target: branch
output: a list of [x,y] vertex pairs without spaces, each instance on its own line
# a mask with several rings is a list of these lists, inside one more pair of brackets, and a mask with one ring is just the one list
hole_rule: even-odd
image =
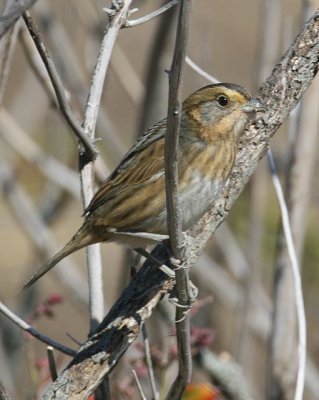
[[46,336],[41,333],[24,321],[11,311],[0,301],[0,312],[23,330],[29,333],[41,341],[55,348],[65,354],[72,356],[74,356],[76,352],[74,350],[67,347],[57,342]]
[[[78,351],[77,355],[56,380],[48,389],[43,398],[46,400],[51,399],[85,399],[98,387],[104,376],[110,372],[129,346],[137,337],[145,320],[149,317],[161,298],[174,287],[174,280],[152,265],[148,260],[134,276],[130,284],[124,291],[120,298],[114,305],[99,327],[97,331]],[[161,262],[170,256],[163,245],[151,253]]]
[[31,35],[44,64],[46,68],[55,92],[61,112],[78,139],[82,144],[86,152],[86,159],[89,161],[95,159],[97,155],[97,152],[93,144],[86,135],[78,120],[77,120],[72,112],[67,99],[64,88],[56,69],[50,54],[46,48],[43,41],[38,28],[30,13],[26,11],[23,16],[26,25]]
[[159,400],[159,393],[156,387],[156,385],[154,371],[152,360],[150,347],[147,330],[146,328],[146,324],[143,324],[142,329],[143,340],[145,356],[146,363],[148,370],[149,379],[152,393],[152,400]]
[[127,28],[136,26],[147,22],[157,17],[173,7],[174,6],[179,3],[180,0],[172,0],[157,10],[147,15],[135,20],[128,20],[123,24],[122,28]]
[[[169,243],[175,259],[180,261],[182,267],[186,259],[183,249],[183,239],[181,219],[181,209],[178,200],[178,162],[177,158],[178,150],[182,98],[181,93],[181,86],[183,70],[186,53],[191,11],[191,0],[182,0],[180,5],[175,46],[171,70],[169,74],[169,93],[167,119],[167,125],[165,141],[165,177],[167,220],[167,225],[169,236]],[[167,399],[180,399],[185,389],[191,378],[192,368],[192,364],[190,338],[190,316],[185,313],[185,309],[190,306],[190,297],[188,291],[189,280],[188,269],[182,268],[175,268],[176,280],[176,288],[178,303],[176,310],[176,331],[178,352],[179,368],[178,375],[169,392]]]
[[[258,162],[267,151],[271,137],[300,99],[316,74],[318,69],[319,59],[319,10],[304,27],[301,33],[275,68],[271,75],[259,91],[260,99],[268,108],[268,112],[262,120],[250,124],[247,128],[245,142],[241,144],[233,171],[230,177],[225,190],[219,196],[218,201],[212,208],[192,230],[187,248],[190,262],[194,262],[198,257],[207,240],[217,227],[225,218],[230,208],[244,187],[249,177],[256,168]],[[47,391],[43,398],[48,399],[60,397],[60,399],[67,398],[65,394],[67,389],[69,396],[81,387],[81,396],[86,396],[93,392],[105,374],[109,373],[129,346],[137,336],[145,319],[149,317],[152,311],[162,296],[172,289],[174,282],[165,275],[157,268],[146,262],[108,314],[96,332],[79,350],[76,356]],[[164,245],[158,245],[152,253],[159,261],[166,263],[169,257]],[[84,398],[79,396],[71,397],[75,399]]]
[[290,265],[293,277],[295,302],[298,322],[298,358],[297,377],[294,400],[302,400],[303,396],[305,376],[306,360],[306,322],[304,304],[301,279],[297,256],[292,235],[291,226],[289,219],[288,209],[284,197],[282,189],[276,170],[271,151],[269,149],[268,154],[268,159],[272,175],[273,184],[275,189],[281,212],[282,223],[289,257],[290,261]]
[[[132,0],[124,0],[119,9],[114,11],[115,13],[109,22],[103,38],[91,82],[90,89],[86,105],[83,128],[88,139],[92,140],[94,139],[96,123],[106,74],[115,42],[120,29],[126,19]],[[102,285],[102,262],[98,244],[89,246],[86,250],[89,280],[90,306],[91,324],[91,333],[93,332],[102,319],[104,314],[103,308],[104,304]],[[92,163],[86,164],[86,160],[80,155],[80,171],[82,196],[84,208],[86,208],[94,195],[93,167]]]
[[185,60],[186,64],[201,76],[210,82],[214,84],[221,82],[206,71],[204,70],[197,64],[188,56],[187,56]]

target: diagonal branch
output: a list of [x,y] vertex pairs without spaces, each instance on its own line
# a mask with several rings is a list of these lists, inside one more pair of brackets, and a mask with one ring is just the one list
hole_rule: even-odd
[[45,46],[37,26],[30,13],[26,11],[23,16],[26,25],[31,35],[44,64],[46,68],[55,92],[61,112],[78,139],[85,149],[87,161],[89,161],[96,158],[97,152],[92,142],[86,135],[78,120],[76,118],[72,112],[67,99],[64,88],[51,57]]
[[[151,315],[152,311],[163,296],[173,288],[174,280],[152,265],[147,261],[139,272],[135,274],[129,286],[125,289],[120,298],[114,305],[99,327],[97,331],[78,351],[77,355],[45,393],[43,399],[84,399],[96,389],[105,375],[109,373],[132,342],[136,339],[145,320]],[[152,254],[160,261],[170,257],[163,246],[156,249]]]
[[21,329],[43,342],[70,356],[74,356],[76,352],[72,349],[59,343],[48,337],[43,334],[37,330],[21,319],[4,305],[1,301],[0,303],[0,313],[4,315],[11,320],[14,324],[18,325]]

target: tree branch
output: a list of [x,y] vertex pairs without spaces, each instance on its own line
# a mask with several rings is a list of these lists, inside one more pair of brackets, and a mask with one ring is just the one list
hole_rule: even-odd
[[[78,350],[77,355],[45,393],[43,399],[84,399],[96,389],[105,375],[110,372],[131,343],[136,339],[145,320],[151,315],[152,311],[163,296],[174,287],[174,280],[166,275],[157,267],[155,267],[148,260],[141,269],[134,276],[131,282],[105,318],[94,335]],[[161,245],[152,254],[160,261],[167,260],[169,256],[165,247]]]
[[11,311],[0,301],[0,312],[8,318],[15,324],[25,331],[29,333],[34,337],[47,344],[55,348],[63,353],[71,356],[75,356],[75,351],[63,345],[44,335],[28,324]]
[[74,116],[68,103],[63,85],[60,79],[52,59],[44,44],[38,28],[35,22],[28,11],[26,11],[23,16],[26,25],[31,35],[44,64],[46,68],[55,92],[60,109],[63,115],[76,136],[85,149],[87,162],[96,158],[97,152],[93,144],[86,135],[78,120]]
[[[124,0],[121,6],[110,20],[107,28],[103,37],[100,49],[91,82],[90,89],[86,105],[83,127],[88,139],[93,140],[95,135],[95,130],[102,93],[106,74],[115,42],[120,29],[126,19],[132,0]],[[104,305],[102,285],[102,262],[98,244],[87,246],[87,258],[89,281],[90,302],[91,328],[90,332],[92,333],[103,318],[104,313],[103,309]],[[84,208],[87,207],[95,192],[93,176],[94,172],[92,163],[87,164],[85,159],[81,158],[81,150],[80,153],[80,171],[82,196]]]
[[122,28],[127,28],[134,27],[147,22],[159,16],[174,6],[179,3],[180,0],[172,0],[157,10],[147,15],[135,20],[128,20],[123,24]]
[[[182,101],[181,88],[182,78],[186,53],[191,11],[191,0],[181,0],[179,12],[175,46],[171,70],[169,74],[169,94],[167,118],[167,126],[165,142],[165,180],[166,194],[167,224],[169,236],[169,243],[175,259],[180,261],[182,267],[186,260],[183,249],[183,239],[181,219],[181,211],[178,199],[178,160],[177,160],[181,114],[181,107]],[[167,398],[171,400],[180,399],[185,389],[191,378],[192,364],[190,338],[190,317],[185,311],[190,305],[190,300],[188,290],[189,281],[188,270],[183,268],[175,268],[176,280],[176,288],[178,305],[176,308],[176,331],[178,352],[179,368],[177,377],[170,390]]]

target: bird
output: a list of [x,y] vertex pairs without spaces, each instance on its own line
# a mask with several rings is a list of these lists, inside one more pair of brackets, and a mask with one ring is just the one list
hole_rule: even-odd
[[[166,117],[146,131],[126,154],[115,169],[99,187],[85,211],[83,224],[66,245],[41,266],[35,274],[24,284],[23,289],[28,288],[65,257],[82,248],[98,242],[118,242],[136,249],[168,239],[165,183],[164,150],[167,121]],[[227,180],[235,160],[239,139],[248,121],[254,118],[257,112],[264,111],[262,104],[250,95],[244,87],[231,83],[219,83],[202,87],[186,98],[182,104],[177,158],[178,164],[178,199],[181,212],[182,231],[186,231],[211,207]]]

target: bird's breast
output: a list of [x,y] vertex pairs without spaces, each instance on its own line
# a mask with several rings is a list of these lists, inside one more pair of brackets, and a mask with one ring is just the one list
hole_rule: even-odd
[[188,229],[195,224],[200,217],[206,212],[207,212],[213,203],[217,195],[223,187],[223,181],[214,179],[213,180],[206,176],[205,176],[199,171],[194,170],[189,177],[189,183],[184,186],[180,185],[179,197],[179,201],[181,209],[183,230]]
[[188,229],[211,207],[226,181],[232,167],[235,157],[236,149],[236,145],[229,141],[219,141],[211,145],[202,146],[200,143],[191,145],[188,152],[184,158],[180,163],[179,172],[179,199],[182,211],[182,219],[183,229]]

